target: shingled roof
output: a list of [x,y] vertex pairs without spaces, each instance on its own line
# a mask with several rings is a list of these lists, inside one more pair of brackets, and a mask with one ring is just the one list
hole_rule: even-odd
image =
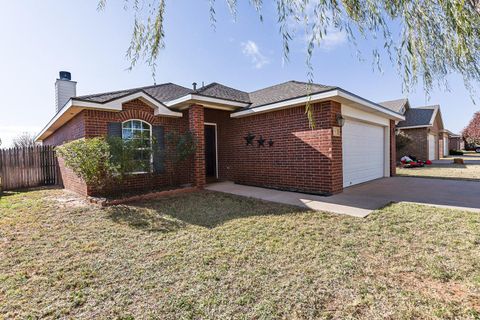
[[408,102],[408,99],[404,98],[405,99],[399,99],[387,101],[379,102],[380,105],[393,111],[398,113],[402,113],[402,108],[404,108]]
[[405,113],[405,120],[398,123],[397,127],[400,128],[404,127],[421,126],[429,126],[433,124],[434,117],[438,111],[439,107],[437,104],[433,106],[428,106],[413,108],[408,109]]
[[156,85],[103,93],[75,97],[74,99],[91,102],[104,103],[141,91],[145,92],[159,101],[164,102],[177,99],[188,94],[193,94],[239,102],[248,103],[248,108],[253,108],[268,104],[296,98],[331,90],[338,87],[316,84],[309,84],[304,82],[292,81],[287,82],[275,85],[249,93],[226,86],[215,82],[200,88],[195,91],[172,83],[167,83]]
[[118,91],[109,92],[75,97],[74,99],[78,100],[94,102],[103,103],[116,99],[141,91],[145,92],[159,101],[163,102],[172,100],[183,96],[188,94],[193,93],[193,90],[171,83],[164,83],[164,84],[142,87]]
[[273,103],[287,100],[305,96],[335,89],[337,87],[318,84],[309,84],[304,82],[291,81],[272,86],[249,93],[251,103],[250,108],[253,108]]
[[200,94],[206,96],[230,100],[247,103],[250,103],[249,93],[235,89],[218,83],[214,82],[197,90],[195,93]]

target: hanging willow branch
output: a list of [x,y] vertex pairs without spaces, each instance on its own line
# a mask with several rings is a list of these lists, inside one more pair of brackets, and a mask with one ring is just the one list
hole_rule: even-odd
[[[457,73],[462,76],[466,87],[473,95],[473,82],[480,81],[480,0],[431,0],[427,1],[411,0],[276,0],[277,20],[282,41],[284,61],[288,61],[291,41],[296,37],[295,28],[302,25],[308,38],[306,65],[308,81],[313,82],[313,68],[311,59],[315,50],[330,32],[344,32],[351,43],[356,45],[358,37],[374,40],[383,44],[383,50],[374,49],[373,60],[380,69],[381,52],[385,52],[389,59],[398,69],[399,74],[403,80],[403,89],[407,91],[421,80],[427,93],[432,89],[435,83],[442,86],[447,86],[446,77],[451,73]],[[127,54],[132,69],[140,59],[145,61],[151,68],[154,75],[159,52],[164,48],[164,25],[166,0],[124,0],[126,9],[134,12],[134,23],[131,41]],[[258,13],[261,21],[263,4],[262,0],[250,0],[249,2]],[[237,0],[225,0],[233,17],[237,16]],[[209,0],[209,12],[211,23],[215,25],[215,0]],[[107,0],[99,0],[98,8],[103,11]],[[307,110],[310,118],[312,110]],[[396,35],[392,36],[393,29]]]

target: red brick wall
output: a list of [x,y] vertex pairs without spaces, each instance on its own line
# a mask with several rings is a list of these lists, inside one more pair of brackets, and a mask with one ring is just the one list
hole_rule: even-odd
[[58,162],[60,170],[61,177],[64,188],[85,196],[88,195],[88,188],[86,183],[80,178],[70,169],[66,167],[62,158],[58,158]]
[[390,120],[390,176],[395,176],[396,174],[396,163],[397,159],[396,150],[396,145],[395,126],[395,122],[394,120]]
[[428,133],[427,128],[417,128],[415,129],[404,129],[400,131],[404,132],[411,140],[410,143],[405,147],[401,149],[397,150],[397,160],[406,155],[411,155],[421,160],[428,160]]
[[[123,111],[119,112],[111,112],[95,110],[85,110],[78,116],[58,130],[47,139],[45,140],[45,144],[59,145],[64,142],[73,140],[84,137],[89,138],[107,135],[107,127],[109,122],[122,122],[131,119],[139,119],[147,122],[153,125],[159,125],[164,126],[165,134],[172,131],[185,132],[188,128],[188,112],[184,112],[183,118],[171,118],[154,116],[154,110],[139,100],[134,100],[123,105]],[[159,188],[164,186],[192,183],[192,166],[190,162],[185,163],[175,167],[172,161],[165,161],[165,173],[159,174],[135,174],[128,177],[125,181],[110,188],[108,192],[112,194],[138,190]],[[63,182],[65,187],[84,195],[98,195],[98,191],[93,188],[88,188],[83,181],[79,178],[70,170],[63,165],[63,161],[60,161]],[[167,143],[167,152],[170,149]]]
[[66,142],[76,140],[85,136],[85,127],[84,110],[70,120],[64,125],[43,141],[43,144],[46,145],[56,146],[61,145]]
[[[85,137],[85,113],[82,111],[64,125],[43,141],[44,145],[58,146],[70,141],[76,140]],[[65,167],[63,159],[59,158],[58,159],[61,177],[61,181],[64,187],[65,188],[83,195],[87,195],[87,184],[81,179],[71,170]]]
[[[228,111],[205,109],[201,106],[193,106],[183,113],[183,118],[170,118],[154,116],[153,109],[139,101],[139,99],[125,104],[122,112],[110,112],[94,110],[83,111],[78,123],[59,130],[51,137],[51,141],[66,141],[65,136],[77,136],[66,132],[72,131],[81,132],[87,138],[106,135],[108,122],[120,122],[131,119],[140,119],[155,125],[163,125],[166,133],[175,130],[182,132],[190,129],[197,138],[198,149],[194,159],[182,167],[175,175],[181,183],[193,183],[201,187],[205,184],[204,137],[204,122],[216,123],[218,136],[218,170],[220,180],[232,180],[238,183],[290,190],[323,194],[331,194],[341,192],[343,183],[342,168],[342,137],[333,136],[332,128],[337,125],[335,116],[341,112],[341,104],[331,101],[314,104],[313,109],[316,127],[311,130],[303,106],[240,118],[231,118]],[[115,186],[115,192],[130,191],[136,189],[150,189],[171,184],[173,164],[166,161],[166,174],[151,174],[133,175],[122,184]],[[82,194],[94,194],[95,190],[87,190],[86,186],[71,172],[62,168],[66,187]],[[395,165],[394,134],[392,134],[391,147],[392,171],[394,175]],[[244,138],[249,132],[256,136],[253,146],[246,146]],[[257,141],[262,136],[265,140],[265,147],[259,147]],[[272,147],[267,144],[271,138],[274,143]],[[394,131],[393,123],[390,130]]]
[[458,137],[450,137],[449,140],[449,150],[461,150],[464,148],[464,144],[462,138]]
[[[110,112],[94,110],[87,110],[85,113],[85,130],[87,138],[107,135],[107,127],[109,122],[121,122],[132,119],[137,119],[145,121],[152,125],[160,125],[164,127],[165,134],[173,131],[184,132],[188,129],[188,112],[185,111],[182,118],[174,118],[155,116],[154,109],[145,104],[139,100],[135,100],[123,104],[123,111],[119,112]],[[161,187],[172,185],[186,184],[192,182],[192,167],[190,162],[175,166],[168,158],[165,163],[165,173],[159,174],[152,173],[148,174],[132,174],[119,185],[109,188],[109,193],[118,193],[139,190],[150,190]],[[173,152],[167,142],[167,152]],[[93,189],[91,193],[97,193]]]
[[[315,129],[309,128],[304,106],[241,118],[229,118],[228,112],[215,110],[205,110],[205,122],[217,122],[219,157],[219,179],[232,180],[238,183],[314,193],[336,193],[342,191],[342,152],[341,137],[332,137],[332,127],[336,125],[336,114],[341,112],[341,105],[335,102],[324,102],[313,106],[316,125]],[[256,136],[253,146],[247,146],[244,138],[249,132]],[[257,141],[262,136],[266,141],[264,147],[258,147]],[[268,142],[271,138],[274,142],[273,147],[269,147]]]
[[196,151],[194,155],[193,162],[193,181],[195,186],[199,188],[203,188],[206,183],[205,158],[205,148],[204,125],[204,107],[199,105],[193,105],[188,109],[189,115],[189,129],[195,138],[196,142]]

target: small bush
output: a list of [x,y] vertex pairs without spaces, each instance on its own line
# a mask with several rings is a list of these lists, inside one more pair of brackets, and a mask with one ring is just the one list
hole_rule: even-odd
[[192,133],[188,132],[184,133],[170,132],[165,137],[170,151],[160,150],[157,142],[154,137],[152,141],[132,140],[124,140],[118,137],[101,137],[76,140],[65,144],[57,148],[59,156],[63,158],[67,167],[74,171],[76,175],[83,179],[87,185],[94,186],[100,192],[113,183],[120,183],[125,177],[133,172],[153,172],[152,160],[163,161],[168,160],[173,164],[171,172],[171,182],[173,185],[176,175],[176,167],[181,165],[192,156],[196,149],[196,143],[195,138]]
[[463,151],[459,150],[450,150],[449,153],[451,155],[463,155],[464,153]]
[[64,160],[66,166],[72,170],[89,185],[94,185],[100,189],[104,187],[116,177],[119,173],[119,166],[114,165],[111,160],[110,146],[104,138],[93,138],[91,139],[80,139],[65,144],[57,148],[57,152]]

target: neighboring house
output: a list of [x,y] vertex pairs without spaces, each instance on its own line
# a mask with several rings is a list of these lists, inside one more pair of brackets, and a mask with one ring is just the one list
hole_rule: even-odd
[[408,99],[400,99],[396,100],[381,102],[379,104],[391,110],[405,115],[405,120],[399,122],[396,127],[398,131],[405,133],[412,140],[409,144],[401,150],[398,149],[397,160],[406,155],[411,155],[422,160],[436,160],[444,156],[449,154],[449,133],[445,130],[440,110],[440,106],[436,105],[411,108]]
[[449,150],[464,150],[465,146],[465,143],[462,136],[451,132],[448,130],[446,130],[446,132],[448,136],[448,146]]
[[[47,145],[59,145],[76,139],[110,135],[128,139],[140,129],[144,137],[155,137],[159,147],[167,153],[172,152],[164,141],[164,134],[174,131],[190,131],[196,138],[196,151],[190,162],[184,165],[177,178],[179,184],[190,184],[201,188],[210,180],[229,180],[242,184],[327,195],[341,192],[346,187],[382,177],[387,177],[395,173],[395,123],[404,119],[403,115],[337,87],[291,81],[252,92],[246,92],[215,83],[197,89],[195,83],[192,89],[169,83],[133,89],[75,97],[75,85],[69,73],[63,72],[57,82],[57,113],[37,136],[37,140]],[[173,164],[161,157],[153,157],[150,171],[133,174],[121,185],[115,187],[115,191],[161,187],[170,184],[169,175],[172,171]],[[88,186],[65,167],[60,159],[60,163],[64,186],[82,194],[95,194],[94,186]],[[304,109],[307,103],[311,104],[316,127],[311,129]]]

